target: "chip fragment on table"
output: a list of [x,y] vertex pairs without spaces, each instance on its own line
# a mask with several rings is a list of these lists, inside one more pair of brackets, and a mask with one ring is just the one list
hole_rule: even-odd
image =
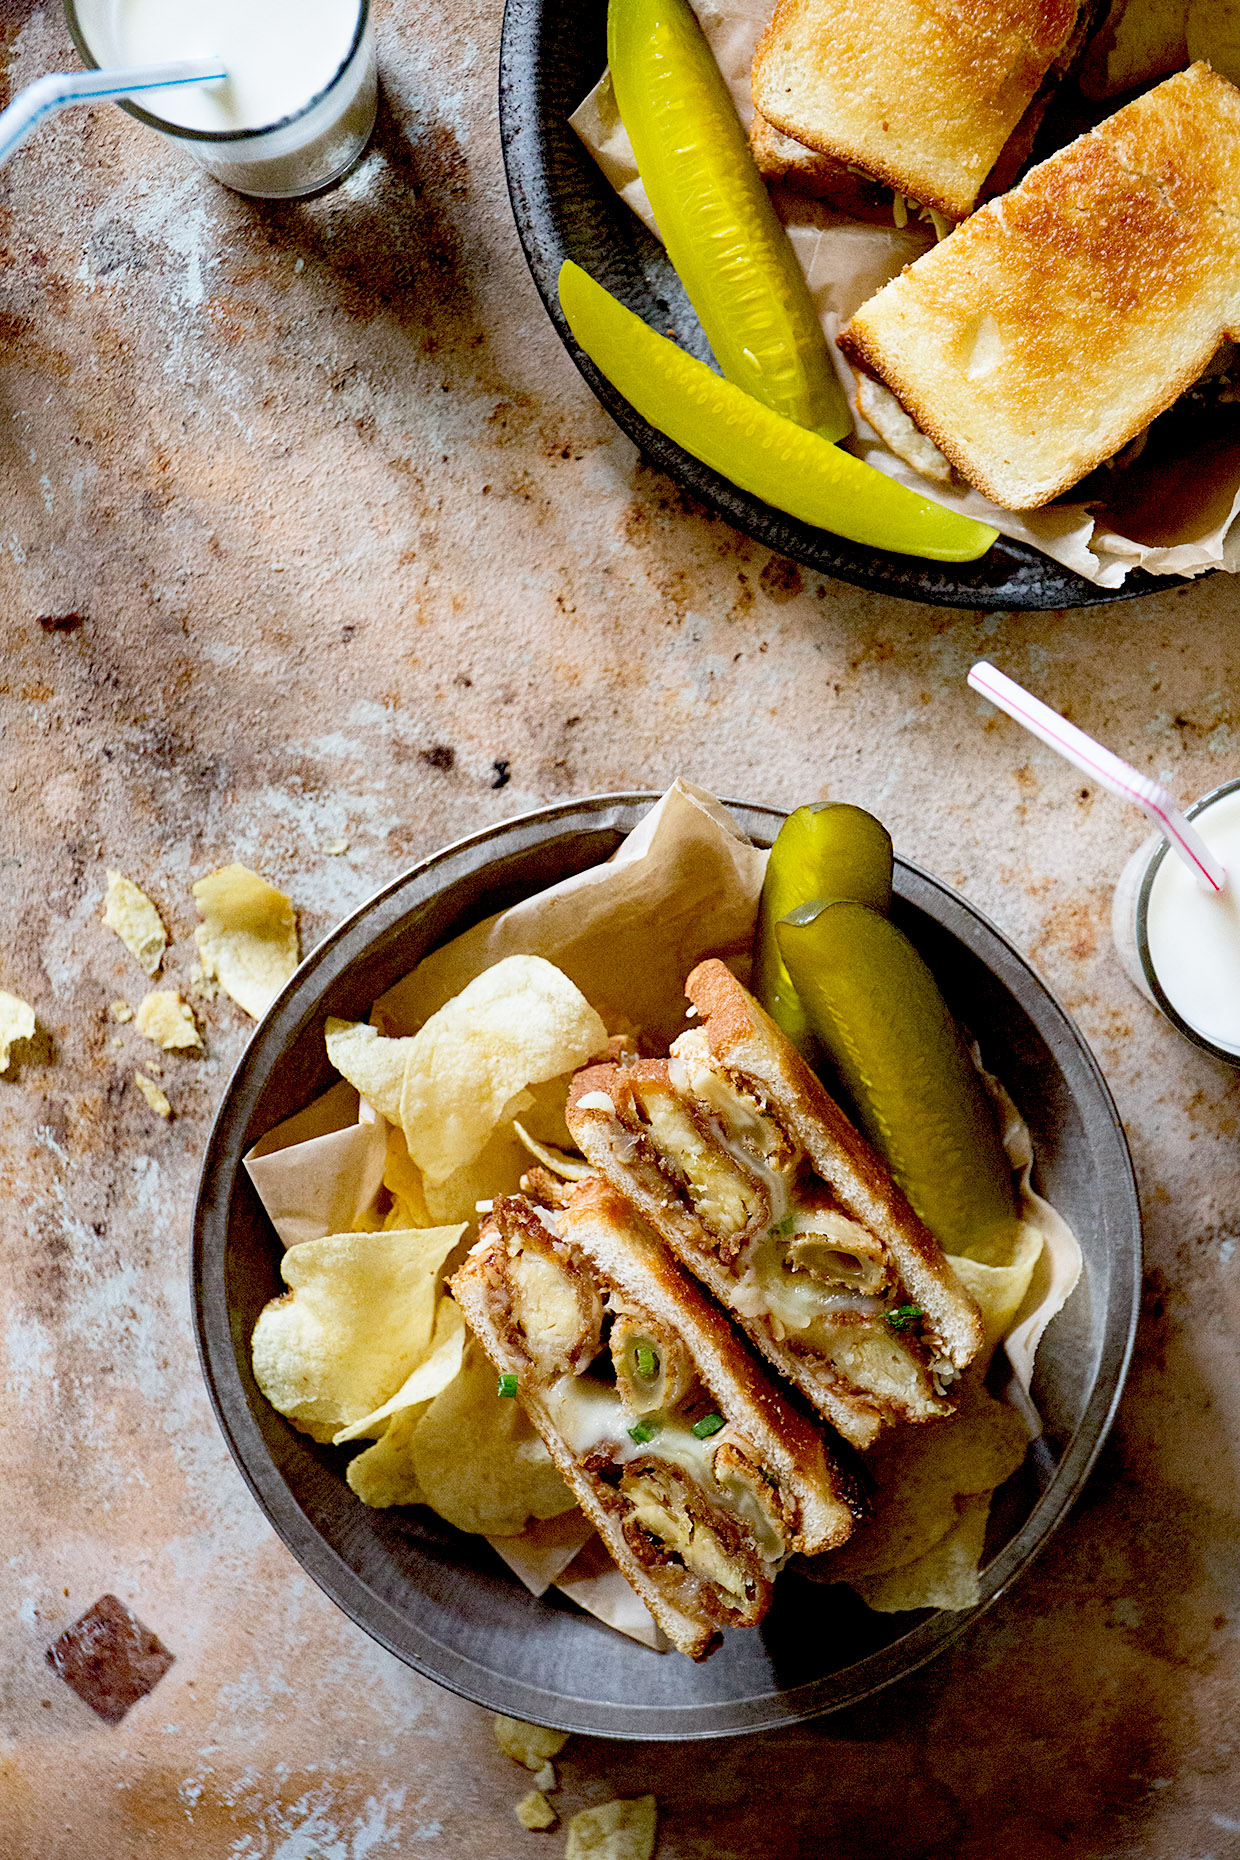
[[568,1822],[566,1860],[652,1860],[657,1834],[657,1803],[653,1794],[631,1799],[616,1799],[578,1813]]
[[36,1025],[34,1010],[22,999],[0,989],[0,1073],[6,1071],[10,1063],[12,1046],[33,1037]]
[[167,932],[156,906],[147,894],[134,882],[115,869],[107,871],[107,888],[105,900],[104,924],[115,932],[148,976],[153,976],[159,968],[167,945]]
[[203,922],[194,934],[204,975],[219,982],[227,994],[250,1016],[260,1020],[295,971],[300,957],[296,915],[290,898],[244,865],[233,863],[205,877],[191,888]]
[[191,1009],[176,989],[152,991],[145,995],[132,1018],[137,1032],[165,1050],[191,1050],[201,1052],[203,1047]]

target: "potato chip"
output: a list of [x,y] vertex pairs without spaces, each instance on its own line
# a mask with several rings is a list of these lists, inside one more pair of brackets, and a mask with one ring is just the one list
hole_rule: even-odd
[[540,1791],[547,1792],[558,1790],[558,1777],[553,1763],[546,1761],[534,1775],[534,1787]]
[[124,1024],[134,1021],[134,1011],[124,999],[118,999],[111,1002],[108,1009],[108,1017],[113,1023]]
[[134,1080],[150,1108],[163,1119],[172,1119],[172,1106],[167,1096],[158,1084],[141,1072],[135,1072]]
[[149,992],[140,1003],[133,1018],[137,1032],[166,1050],[192,1049],[201,1052],[203,1048],[191,1009],[176,989]]
[[1045,1243],[1041,1232],[1022,1224],[1009,1264],[988,1265],[964,1256],[949,1256],[948,1262],[981,1309],[984,1322],[984,1344],[974,1363],[975,1370],[983,1373],[1023,1303]]
[[18,1042],[30,1039],[35,1032],[36,1022],[34,1011],[24,1000],[0,989],[0,1074],[9,1067],[12,1046]]
[[496,1373],[478,1344],[468,1342],[460,1374],[437,1396],[415,1430],[412,1445],[413,1469],[429,1505],[444,1519],[462,1530],[496,1536],[517,1535],[530,1515],[545,1520],[575,1507],[574,1499],[517,1400],[498,1396]]
[[[494,1731],[499,1748],[503,1753],[532,1771],[540,1771],[543,1765],[562,1750],[570,1734],[504,1715],[496,1715],[494,1719]],[[538,1788],[546,1786],[539,1780]]]
[[269,1303],[261,1313],[253,1335],[253,1368],[259,1387],[277,1409],[316,1440],[330,1440],[340,1429],[368,1416],[400,1388],[430,1350],[440,1270],[464,1229],[454,1227],[332,1236],[291,1247],[281,1260],[281,1273],[291,1293]]
[[915,1561],[868,1580],[858,1580],[854,1585],[872,1610],[887,1613],[926,1608],[960,1611],[976,1606],[980,1598],[979,1571],[991,1501],[990,1492],[959,1499],[957,1520],[940,1540]]
[[103,923],[117,934],[148,976],[153,976],[159,969],[167,944],[166,929],[154,903],[141,888],[118,871],[109,869],[107,873],[107,886]]
[[402,1410],[391,1422],[380,1439],[353,1458],[346,1469],[346,1482],[363,1503],[372,1508],[386,1508],[424,1503],[425,1499],[414,1473],[410,1449],[413,1433],[430,1404]]
[[889,1430],[865,1456],[865,1466],[876,1482],[871,1518],[842,1549],[820,1560],[814,1573],[828,1580],[852,1581],[857,1577],[872,1577],[910,1563],[936,1545],[956,1523],[959,1497],[989,1493],[1020,1467],[1028,1447],[1028,1431],[1017,1410],[992,1398],[975,1375],[963,1380],[957,1412],[949,1419],[917,1427]]
[[450,1298],[444,1297],[439,1301],[429,1353],[388,1401],[373,1412],[336,1434],[332,1443],[339,1445],[356,1438],[376,1439],[385,1432],[388,1422],[404,1409],[427,1405],[460,1371],[467,1328],[460,1310]]
[[411,1038],[388,1039],[367,1023],[355,1023],[332,1017],[326,1021],[325,1041],[329,1061],[377,1112],[392,1124],[399,1124],[402,1084],[407,1054],[414,1043]]
[[532,1831],[542,1831],[554,1827],[558,1821],[558,1815],[543,1793],[535,1788],[520,1799],[513,1810],[517,1821],[525,1828]]
[[606,1027],[578,989],[555,967],[540,957],[512,956],[486,970],[428,1020],[413,1040],[407,1059],[399,1112],[411,1159],[419,1166],[428,1187],[435,1187],[477,1157],[513,1099],[527,1087],[542,1083],[580,1066],[606,1046]]
[[425,1186],[425,1199],[431,1218],[439,1222],[451,1220],[474,1221],[478,1202],[518,1192],[521,1177],[529,1168],[530,1157],[509,1124],[503,1124],[494,1131],[477,1158],[455,1171],[442,1184]]
[[567,1825],[566,1860],[652,1860],[657,1834],[657,1803],[653,1794],[626,1800],[614,1800],[576,1814]]
[[232,864],[209,875],[191,888],[203,921],[195,935],[204,975],[218,981],[228,995],[253,1018],[260,1019],[293,974],[299,961],[299,942],[295,911],[290,898],[241,864]]

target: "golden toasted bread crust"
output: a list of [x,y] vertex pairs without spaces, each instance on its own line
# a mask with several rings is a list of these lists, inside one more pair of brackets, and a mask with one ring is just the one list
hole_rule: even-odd
[[1049,503],[1126,445],[1200,377],[1221,344],[1240,328],[1240,91],[1200,63],[1152,90],[1030,172],[1016,190],[990,203],[861,307],[840,337],[845,354],[884,382],[963,477],[1003,507],[1026,510]]
[[780,0],[753,62],[752,89],[755,108],[777,129],[808,147],[863,170],[901,193],[958,221],[970,212],[992,167],[1076,29],[1078,0]]
[[595,1265],[600,1277],[679,1334],[712,1396],[759,1450],[768,1469],[779,1474],[782,1491],[793,1502],[787,1518],[790,1546],[800,1550],[810,1543],[833,1548],[845,1541],[865,1507],[855,1476],[841,1465],[822,1433],[764,1369],[699,1282],[681,1268],[659,1235],[642,1219],[630,1201],[611,1184],[597,1176],[580,1185],[559,1220],[565,1239]]
[[[714,1401],[750,1443],[778,1490],[790,1550],[834,1549],[846,1539],[865,1510],[857,1482],[830,1458],[823,1436],[761,1370],[723,1316],[616,1191],[596,1177],[581,1183],[557,1218],[563,1234],[554,1249],[592,1273],[600,1292],[614,1290],[670,1327],[682,1339]],[[591,1454],[578,1455],[568,1446],[546,1405],[527,1352],[519,1346],[504,1298],[504,1264],[509,1239],[546,1249],[548,1230],[522,1196],[502,1197],[483,1226],[480,1240],[453,1278],[450,1287],[472,1331],[500,1373],[517,1374],[521,1402],[556,1465],[621,1570],[676,1648],[698,1661],[718,1644],[718,1624],[707,1596],[696,1593],[694,1580],[686,1577],[680,1602],[644,1567],[625,1537],[622,1513]]]
[[803,1146],[820,1175],[845,1189],[844,1199],[889,1247],[908,1291],[924,1306],[957,1368],[963,1368],[981,1345],[981,1322],[977,1307],[956,1278],[938,1242],[915,1214],[877,1153],[851,1123],[794,1046],[723,964],[712,959],[699,965],[688,978],[685,991],[700,1013],[711,1052],[721,1063],[762,1084],[781,1123]]

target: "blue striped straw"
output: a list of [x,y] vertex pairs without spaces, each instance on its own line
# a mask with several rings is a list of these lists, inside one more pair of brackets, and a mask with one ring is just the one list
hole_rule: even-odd
[[154,65],[46,75],[20,92],[0,116],[0,164],[6,161],[38,122],[71,104],[93,100],[130,98],[149,90],[222,80],[228,75],[218,59],[196,59]]

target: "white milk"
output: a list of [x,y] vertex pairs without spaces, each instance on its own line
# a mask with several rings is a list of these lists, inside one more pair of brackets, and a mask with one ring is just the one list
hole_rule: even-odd
[[1162,858],[1150,887],[1145,924],[1148,961],[1168,1000],[1181,1018],[1203,1038],[1231,1055],[1240,1055],[1240,789],[1232,789],[1192,816],[1194,826],[1228,870],[1230,882],[1222,895],[1204,892],[1182,860],[1170,853]]
[[348,56],[358,26],[359,0],[210,0],[115,0],[111,24],[112,51],[118,63],[135,65],[202,56],[219,56],[230,76],[225,84],[168,90],[143,102],[167,122],[206,131],[251,130],[266,127],[304,108],[329,85]]

